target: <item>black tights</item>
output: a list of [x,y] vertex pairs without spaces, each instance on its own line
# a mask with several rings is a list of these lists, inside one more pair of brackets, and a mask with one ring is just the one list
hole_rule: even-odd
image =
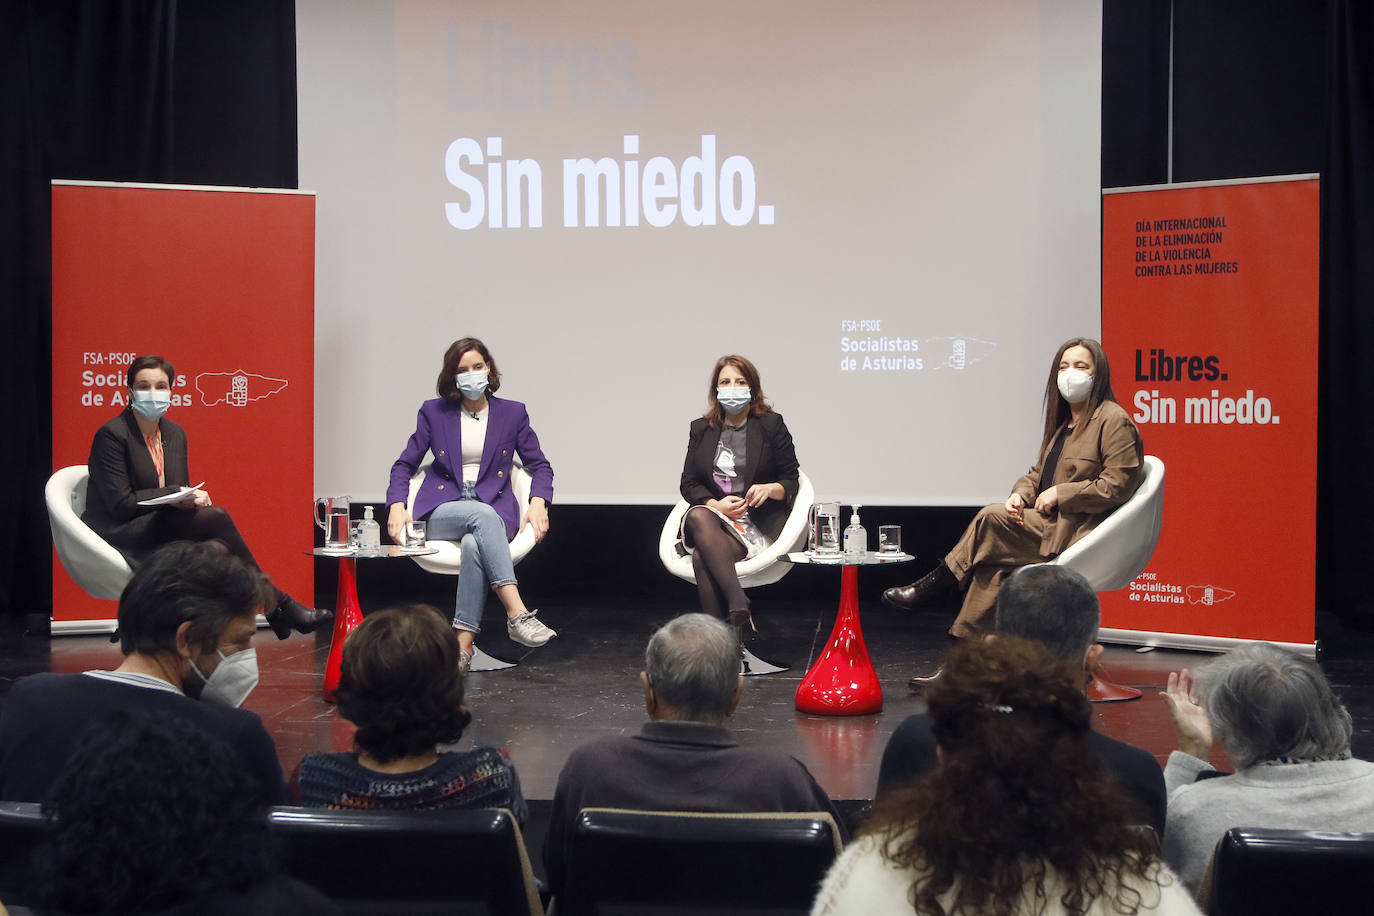
[[746,549],[740,541],[725,529],[724,524],[713,512],[703,507],[694,507],[688,511],[684,528],[684,540],[687,546],[693,547],[692,559],[702,612],[724,619],[728,610],[748,610],[750,605],[736,573],[735,563],[746,556]]
[[[183,509],[171,507],[160,510],[156,530],[158,543],[166,543],[175,540],[184,540],[200,542],[219,541],[233,554],[254,570],[261,570],[227,510],[218,506]],[[278,604],[287,596],[274,586],[274,591]]]

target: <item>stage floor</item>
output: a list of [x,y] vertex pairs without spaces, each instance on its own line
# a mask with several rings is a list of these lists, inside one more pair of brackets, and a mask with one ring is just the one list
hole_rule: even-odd
[[[540,615],[560,635],[540,650],[512,644],[498,625],[499,611],[488,610],[489,632],[478,640],[487,652],[521,661],[519,668],[470,675],[467,699],[475,717],[460,746],[486,744],[506,747],[516,766],[527,798],[550,799],[562,763],[572,748],[597,736],[634,733],[646,717],[638,678],[644,644],[657,625],[690,608],[550,604]],[[743,744],[787,753],[802,760],[833,799],[861,802],[872,798],[883,746],[903,717],[924,710],[924,702],[906,689],[909,675],[932,671],[944,646],[950,613],[905,614],[868,601],[860,608],[866,641],[885,693],[884,711],[865,717],[817,717],[796,712],[792,699],[803,673],[825,644],[836,613],[833,596],[801,601],[755,602],[759,635],[750,645],[760,657],[792,664],[789,672],[748,679],[743,700],[729,724]],[[289,775],[306,752],[349,749],[354,728],[319,695],[328,644],[328,633],[279,641],[266,629],[253,640],[260,659],[261,681],[245,705],[259,713],[276,742],[284,771]],[[1095,706],[1095,728],[1148,750],[1164,762],[1174,742],[1164,702],[1155,695],[1171,670],[1200,663],[1206,654],[1160,649],[1141,654],[1128,647],[1108,646],[1103,667],[1112,680],[1144,689],[1141,700]],[[0,693],[17,677],[39,671],[75,672],[117,666],[121,653],[106,637],[8,637],[0,641]],[[1355,756],[1374,759],[1374,653],[1366,649],[1352,657],[1324,660],[1325,668],[1355,717]],[[1229,768],[1219,751],[1215,762]]]

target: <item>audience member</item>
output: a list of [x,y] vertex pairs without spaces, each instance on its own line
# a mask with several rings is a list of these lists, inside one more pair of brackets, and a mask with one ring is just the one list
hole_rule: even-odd
[[672,620],[654,633],[646,649],[645,669],[640,675],[649,720],[637,735],[602,738],[574,750],[562,770],[555,791],[544,857],[548,879],[555,896],[563,885],[568,846],[577,815],[584,807],[613,807],[654,811],[762,812],[828,811],[843,831],[843,823],[834,805],[798,760],[775,752],[742,748],[723,722],[735,711],[743,691],[737,636],[724,622],[703,613],[691,613]]
[[[1039,565],[1019,568],[1002,585],[995,607],[996,634],[1021,637],[1041,643],[1063,662],[1078,669],[1077,678],[1085,686],[1099,663],[1104,647],[1095,643],[1101,618],[1097,594],[1079,573],[1061,566]],[[1147,823],[1162,834],[1165,824],[1166,793],[1162,771],[1152,753],[1090,730],[1085,743],[1140,808],[1133,823]],[[877,791],[879,797],[933,770],[937,762],[936,742],[928,715],[916,714],[900,723],[889,741],[880,766]]]
[[457,743],[472,716],[464,704],[464,681],[459,669],[459,645],[448,622],[435,607],[419,605],[380,611],[367,616],[345,641],[337,696],[340,715],[357,725],[355,752],[305,755],[292,786],[305,807],[426,810],[455,808],[506,807],[522,824],[528,814],[517,774],[504,751],[494,748],[439,752],[437,745]]
[[1131,825],[1137,816],[1089,743],[1091,707],[1082,690],[1082,666],[1061,661],[1036,641],[1001,635],[986,645],[958,644],[947,654],[945,671],[928,693],[931,724],[939,749],[939,764],[927,777],[879,798],[868,826],[835,863],[820,889],[812,914],[870,914],[912,911],[922,914],[1014,914],[1199,913],[1187,891],[1158,858],[1154,837]]
[[[1170,675],[1164,696],[1179,740],[1164,769],[1169,798],[1164,850],[1166,860],[1196,893],[1220,839],[1232,826],[1366,832],[1374,827],[1374,764],[1351,757],[1352,719],[1315,663],[1268,643],[1247,644],[1200,667],[1195,680],[1187,668]],[[1237,772],[1219,779],[1209,763],[1215,733]]]
[[[255,713],[237,708],[258,681],[257,657],[250,644],[256,629],[255,617],[273,598],[268,580],[215,543],[174,542],[160,549],[138,568],[119,598],[118,619],[120,643],[125,659],[114,671],[93,670],[80,674],[41,673],[17,680],[0,711],[0,798],[19,801],[41,801],[85,728],[118,708],[180,717],[234,748],[257,786],[257,800],[266,805],[285,801],[285,786],[274,743]],[[197,778],[195,771],[185,771],[183,778]]]
[[339,908],[305,884],[275,875],[258,788],[224,743],[180,716],[115,710],[86,730],[57,776],[43,810],[50,820],[47,838],[35,854],[34,898],[41,912],[138,914],[337,913]]

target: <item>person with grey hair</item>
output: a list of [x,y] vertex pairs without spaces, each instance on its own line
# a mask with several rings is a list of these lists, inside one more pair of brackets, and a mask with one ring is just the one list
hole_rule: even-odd
[[717,618],[699,612],[677,617],[658,629],[649,640],[640,679],[649,720],[637,734],[600,738],[573,750],[560,774],[553,799],[544,854],[547,879],[555,897],[563,886],[568,848],[576,818],[585,807],[610,807],[652,811],[762,812],[829,812],[844,834],[844,823],[830,799],[799,760],[775,752],[742,747],[724,723],[739,705],[744,682],[739,673],[739,642],[733,630]]
[[[1096,641],[1101,616],[1096,592],[1082,575],[1066,567],[1048,564],[1022,567],[1010,575],[1001,587],[995,604],[995,635],[984,637],[1015,636],[1041,643],[1059,659],[1082,669],[1085,687],[1099,664],[1103,649]],[[1125,793],[1135,804],[1138,823],[1149,824],[1158,833],[1164,830],[1166,814],[1165,783],[1159,766],[1152,753],[1091,730],[1087,742]],[[916,714],[899,723],[884,751],[878,775],[877,797],[883,796],[931,772],[937,766],[936,743],[928,714]]]
[[[1219,840],[1232,826],[1341,831],[1367,831],[1374,827],[1374,763],[1353,759],[1350,753],[1352,719],[1315,663],[1269,643],[1253,643],[1210,661],[1193,675],[1187,668],[1171,674],[1162,696],[1169,709],[1179,743],[1164,769],[1169,798],[1164,847],[1165,860],[1193,891],[1197,892]],[[1215,736],[1237,771],[1221,779],[1209,762]]]

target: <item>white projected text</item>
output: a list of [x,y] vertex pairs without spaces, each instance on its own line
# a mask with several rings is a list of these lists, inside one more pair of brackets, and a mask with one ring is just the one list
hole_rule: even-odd
[[[699,148],[679,161],[659,154],[640,162],[639,135],[629,134],[622,136],[622,156],[563,158],[558,168],[547,170],[560,177],[563,228],[640,227],[664,228],[679,222],[687,227],[774,225],[774,206],[758,203],[755,166],[746,155],[719,156],[716,134],[701,134]],[[533,158],[504,158],[502,137],[487,137],[484,144],[466,136],[451,142],[445,156],[446,181],[465,198],[444,203],[447,222],[459,230],[543,227],[543,181],[546,170]]]

